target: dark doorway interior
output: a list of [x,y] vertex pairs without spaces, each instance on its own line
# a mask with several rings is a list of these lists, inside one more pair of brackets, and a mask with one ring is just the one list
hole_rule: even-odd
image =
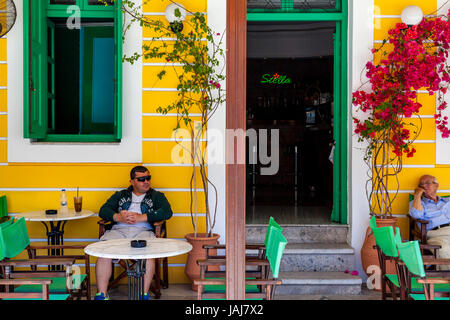
[[[315,55],[314,42],[307,48],[308,53],[284,58],[280,53],[273,54],[273,48],[267,51],[267,56],[263,56],[264,46],[270,45],[264,38],[263,33],[257,32],[257,37],[251,37],[252,30],[260,30],[254,26],[249,26],[249,54],[247,62],[247,129],[269,129],[279,129],[279,169],[275,175],[262,175],[260,169],[267,166],[260,163],[253,164],[247,161],[246,200],[246,224],[265,224],[271,215],[281,224],[330,224],[333,196],[333,165],[329,158],[333,144],[333,55],[319,55],[327,52],[319,47]],[[307,32],[311,33],[312,28],[320,28],[322,34],[327,25],[298,23],[299,27],[295,25],[281,26],[274,24],[273,29],[264,26],[268,38],[276,37],[277,32],[282,33],[279,38],[285,37],[286,51],[292,53],[289,42],[307,36]],[[327,28],[328,41],[332,41],[326,45],[333,47],[332,32]],[[248,157],[253,157],[252,150],[247,150]],[[278,52],[284,48],[277,44]],[[268,146],[269,154],[274,148]],[[259,47],[256,54],[254,47]],[[269,135],[268,141],[269,145],[271,140]]]

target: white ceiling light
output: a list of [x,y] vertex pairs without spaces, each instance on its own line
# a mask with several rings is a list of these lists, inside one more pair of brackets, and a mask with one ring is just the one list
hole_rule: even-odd
[[420,7],[416,6],[408,6],[403,9],[403,10],[401,14],[401,18],[402,22],[409,26],[417,25],[418,24],[422,21],[423,17],[423,13]]
[[181,32],[183,28],[183,21],[185,20],[186,16],[186,11],[184,7],[180,4],[176,3],[171,3],[171,4],[167,6],[165,12],[165,16],[167,20],[170,24],[171,25],[171,29],[174,33],[179,32]]

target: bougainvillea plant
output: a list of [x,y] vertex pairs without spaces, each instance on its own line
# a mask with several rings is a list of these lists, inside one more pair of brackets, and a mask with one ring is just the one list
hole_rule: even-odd
[[[422,106],[418,99],[418,92],[426,92],[430,95],[436,95],[437,107],[434,117],[437,128],[443,138],[449,138],[448,117],[441,113],[448,107],[444,97],[450,82],[448,59],[450,44],[450,23],[447,16],[425,17],[418,25],[410,26],[400,22],[388,32],[388,38],[384,40],[379,48],[372,49],[372,53],[381,57],[378,63],[370,62],[366,64],[366,75],[370,84],[370,91],[358,90],[353,93],[353,102],[362,117],[354,117],[355,131],[361,141],[368,143],[364,159],[369,166],[366,190],[370,206],[370,214],[382,218],[393,216],[391,206],[399,190],[398,173],[402,170],[402,156],[413,157],[416,151],[412,144],[420,133],[421,123],[419,112]],[[418,117],[418,121],[410,121],[411,116]],[[392,187],[396,183],[397,192],[392,192]]]

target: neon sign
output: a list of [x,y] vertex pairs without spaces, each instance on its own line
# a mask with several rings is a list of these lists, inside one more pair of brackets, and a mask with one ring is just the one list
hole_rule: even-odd
[[282,85],[283,84],[291,84],[291,79],[285,75],[280,75],[276,73],[272,75],[270,74],[263,74],[262,77],[261,83],[278,84]]

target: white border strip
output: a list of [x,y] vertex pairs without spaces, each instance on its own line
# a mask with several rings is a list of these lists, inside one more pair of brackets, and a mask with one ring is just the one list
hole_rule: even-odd
[[[168,138],[143,138],[142,141],[150,141],[155,142],[153,141],[165,142],[170,141],[177,142],[175,141],[182,142],[188,142],[192,140],[193,139],[187,139],[189,138],[184,139]],[[205,142],[208,140],[206,139],[200,139],[199,141]]]
[[417,144],[432,144],[436,143],[436,140],[414,140],[416,141],[412,141],[412,143]]
[[[0,188],[0,192],[35,192],[33,191],[44,192],[61,191],[61,188]],[[123,190],[125,188],[80,188],[77,190],[86,192],[101,191],[110,191],[110,192]],[[154,190],[164,192],[188,192],[191,190],[188,188],[154,188]],[[78,188],[65,188],[66,191],[76,191]],[[203,192],[203,189],[196,189],[200,192]]]
[[165,63],[161,62],[163,63],[142,63],[143,66],[147,66],[151,67],[158,66],[164,67],[169,66],[178,66],[182,67],[184,65],[180,63]]
[[0,112],[0,115],[7,115],[9,113],[5,112]]
[[[410,193],[414,193],[414,190],[398,190],[399,195],[400,194]],[[439,190],[438,195],[443,194],[445,194],[450,193],[450,190]],[[388,193],[396,193],[397,191],[395,190],[389,190]]]
[[6,86],[0,86],[0,90],[8,90],[8,87]]
[[[164,117],[168,116],[170,117],[183,116],[183,115],[175,113],[169,113],[165,114],[157,113],[142,113],[143,117]],[[190,113],[189,116],[196,117],[201,117],[201,114],[199,113]]]
[[[173,216],[180,217],[189,217],[192,215],[189,213],[173,213]],[[14,213],[8,213],[9,215],[14,217],[15,216],[21,214],[21,213],[16,212]],[[206,216],[206,213],[198,213],[198,215],[203,217]],[[91,216],[94,217],[98,217],[98,213],[95,213]],[[73,238],[72,241],[75,241]],[[83,240],[82,238],[80,241]],[[65,238],[64,240],[66,240]]]
[[0,61],[0,64],[7,64],[7,61]]
[[145,88],[144,86],[143,91],[148,91],[165,92],[177,92],[177,88]]

